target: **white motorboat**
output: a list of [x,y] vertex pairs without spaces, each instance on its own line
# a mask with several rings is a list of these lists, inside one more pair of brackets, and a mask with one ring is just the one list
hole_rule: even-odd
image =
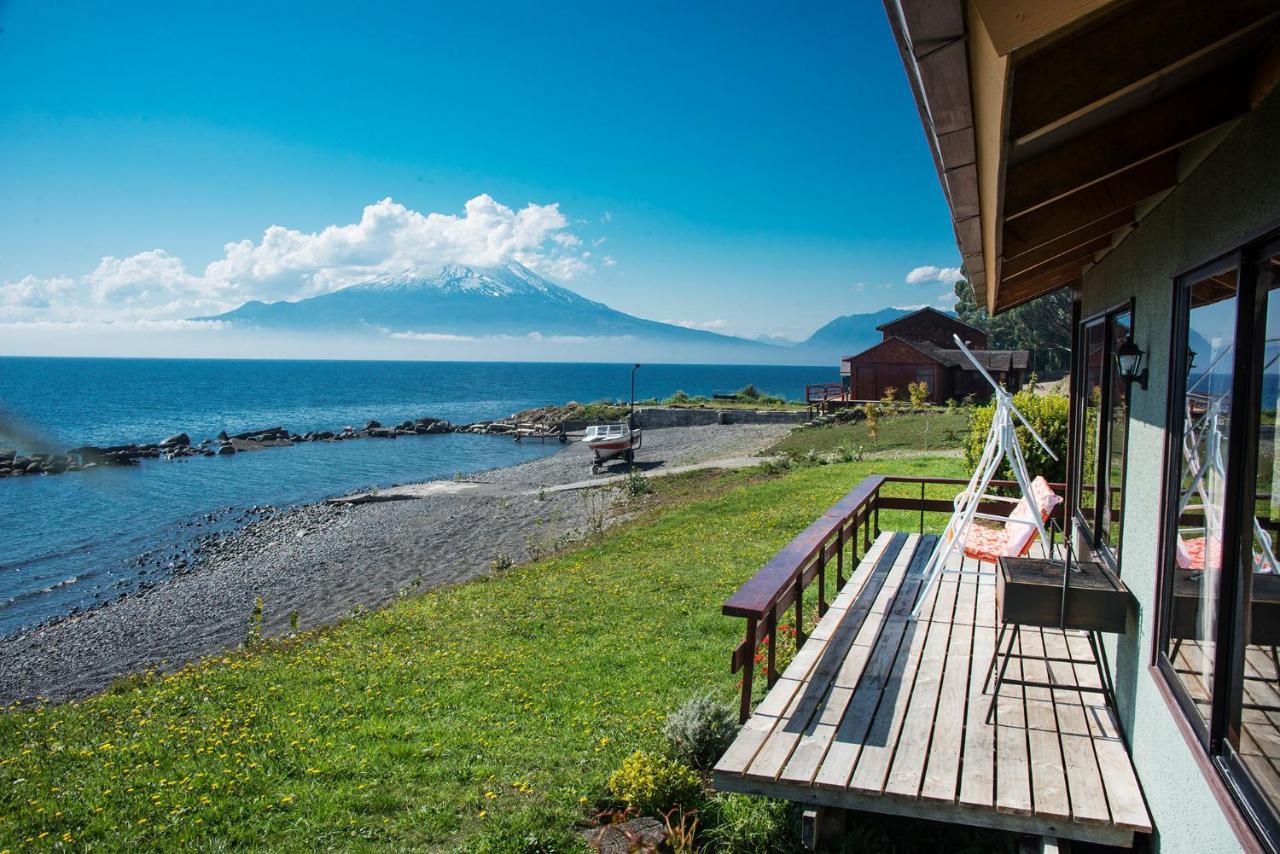
[[626,422],[588,426],[583,441],[594,452],[593,473],[598,473],[605,462],[621,457],[630,465],[634,462],[634,451],[641,446],[642,432],[640,428],[632,428]]

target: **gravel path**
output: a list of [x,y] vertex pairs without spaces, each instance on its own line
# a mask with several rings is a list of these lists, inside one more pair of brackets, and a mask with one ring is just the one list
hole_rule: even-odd
[[[603,518],[603,509],[620,495],[617,489],[549,492],[540,500],[520,494],[589,478],[591,452],[576,442],[550,457],[467,477],[477,488],[437,490],[416,499],[342,506],[322,502],[290,509],[252,523],[212,547],[191,571],[88,613],[0,641],[0,704],[41,697],[58,702],[103,691],[116,677],[154,667],[171,668],[242,643],[257,598],[264,601],[264,632],[269,635],[291,631],[291,614],[300,630],[336,621],[358,609],[381,607],[400,594],[471,579],[487,572],[494,558],[503,554],[518,563],[584,535]],[[787,425],[736,425],[647,430],[636,464],[648,471],[756,453],[790,431]]]

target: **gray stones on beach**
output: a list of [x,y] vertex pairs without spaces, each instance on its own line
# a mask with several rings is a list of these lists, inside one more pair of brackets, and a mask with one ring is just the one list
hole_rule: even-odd
[[[213,439],[206,438],[194,445],[189,433],[181,432],[155,443],[139,443],[111,446],[85,446],[69,449],[62,454],[34,453],[24,457],[14,449],[0,449],[0,478],[44,474],[54,474],[103,466],[124,466],[136,464],[139,460],[159,458],[172,461],[198,456],[206,457],[223,456],[271,447],[284,447],[304,442],[339,441],[361,438],[394,438],[404,435],[444,434],[470,428],[457,427],[447,420],[425,417],[411,421],[407,420],[393,427],[383,427],[377,420],[370,420],[361,431],[349,425],[338,431],[313,431],[296,435],[281,426],[256,429],[230,435],[224,429]],[[481,429],[473,432],[500,432]]]
[[389,427],[371,418],[361,430],[349,425],[337,431],[312,431],[297,435],[279,426],[250,430],[232,435],[223,430],[213,439],[206,438],[194,445],[189,433],[181,432],[154,443],[136,443],[111,446],[85,446],[69,449],[62,454],[36,453],[25,456],[10,448],[0,449],[0,477],[52,474],[104,466],[126,466],[136,464],[139,460],[161,458],[172,461],[198,456],[209,457],[307,442],[348,440],[362,438],[396,438],[400,436],[442,434],[455,432],[522,437],[526,435],[552,435],[554,425],[520,421],[514,415],[508,419],[479,421],[469,424],[456,425],[445,419],[422,417]]

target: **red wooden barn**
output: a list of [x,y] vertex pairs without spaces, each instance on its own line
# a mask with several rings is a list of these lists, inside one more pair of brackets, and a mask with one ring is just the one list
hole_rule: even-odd
[[995,379],[1013,390],[1023,385],[1031,356],[1027,350],[988,350],[986,332],[932,308],[926,307],[877,327],[884,337],[881,342],[856,355],[845,357],[841,365],[842,380],[849,397],[856,400],[880,399],[889,387],[896,388],[899,399],[906,399],[908,384],[924,381],[929,389],[928,400],[937,403],[971,394],[982,401],[990,397],[990,388],[973,366],[956,347],[952,335],[958,335]]

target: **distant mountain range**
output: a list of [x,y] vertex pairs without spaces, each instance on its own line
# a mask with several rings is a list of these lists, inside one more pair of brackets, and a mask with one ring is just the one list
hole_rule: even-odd
[[807,339],[794,345],[794,349],[834,354],[836,360],[860,352],[881,341],[883,337],[877,327],[910,313],[913,309],[887,308],[870,313],[845,315],[834,319],[818,329]]
[[753,340],[636,317],[584,297],[537,274],[517,262],[492,267],[453,264],[431,271],[411,269],[379,276],[329,293],[292,302],[251,301],[225,314],[197,319],[223,321],[239,326],[303,333],[364,332],[410,339],[456,341],[499,337],[572,340],[587,343],[594,339],[628,340],[629,345],[600,353],[602,361],[663,357],[738,362],[831,364],[880,340],[876,326],[908,313],[905,309],[886,309],[868,314],[851,314],[831,321],[801,343],[776,338]]

